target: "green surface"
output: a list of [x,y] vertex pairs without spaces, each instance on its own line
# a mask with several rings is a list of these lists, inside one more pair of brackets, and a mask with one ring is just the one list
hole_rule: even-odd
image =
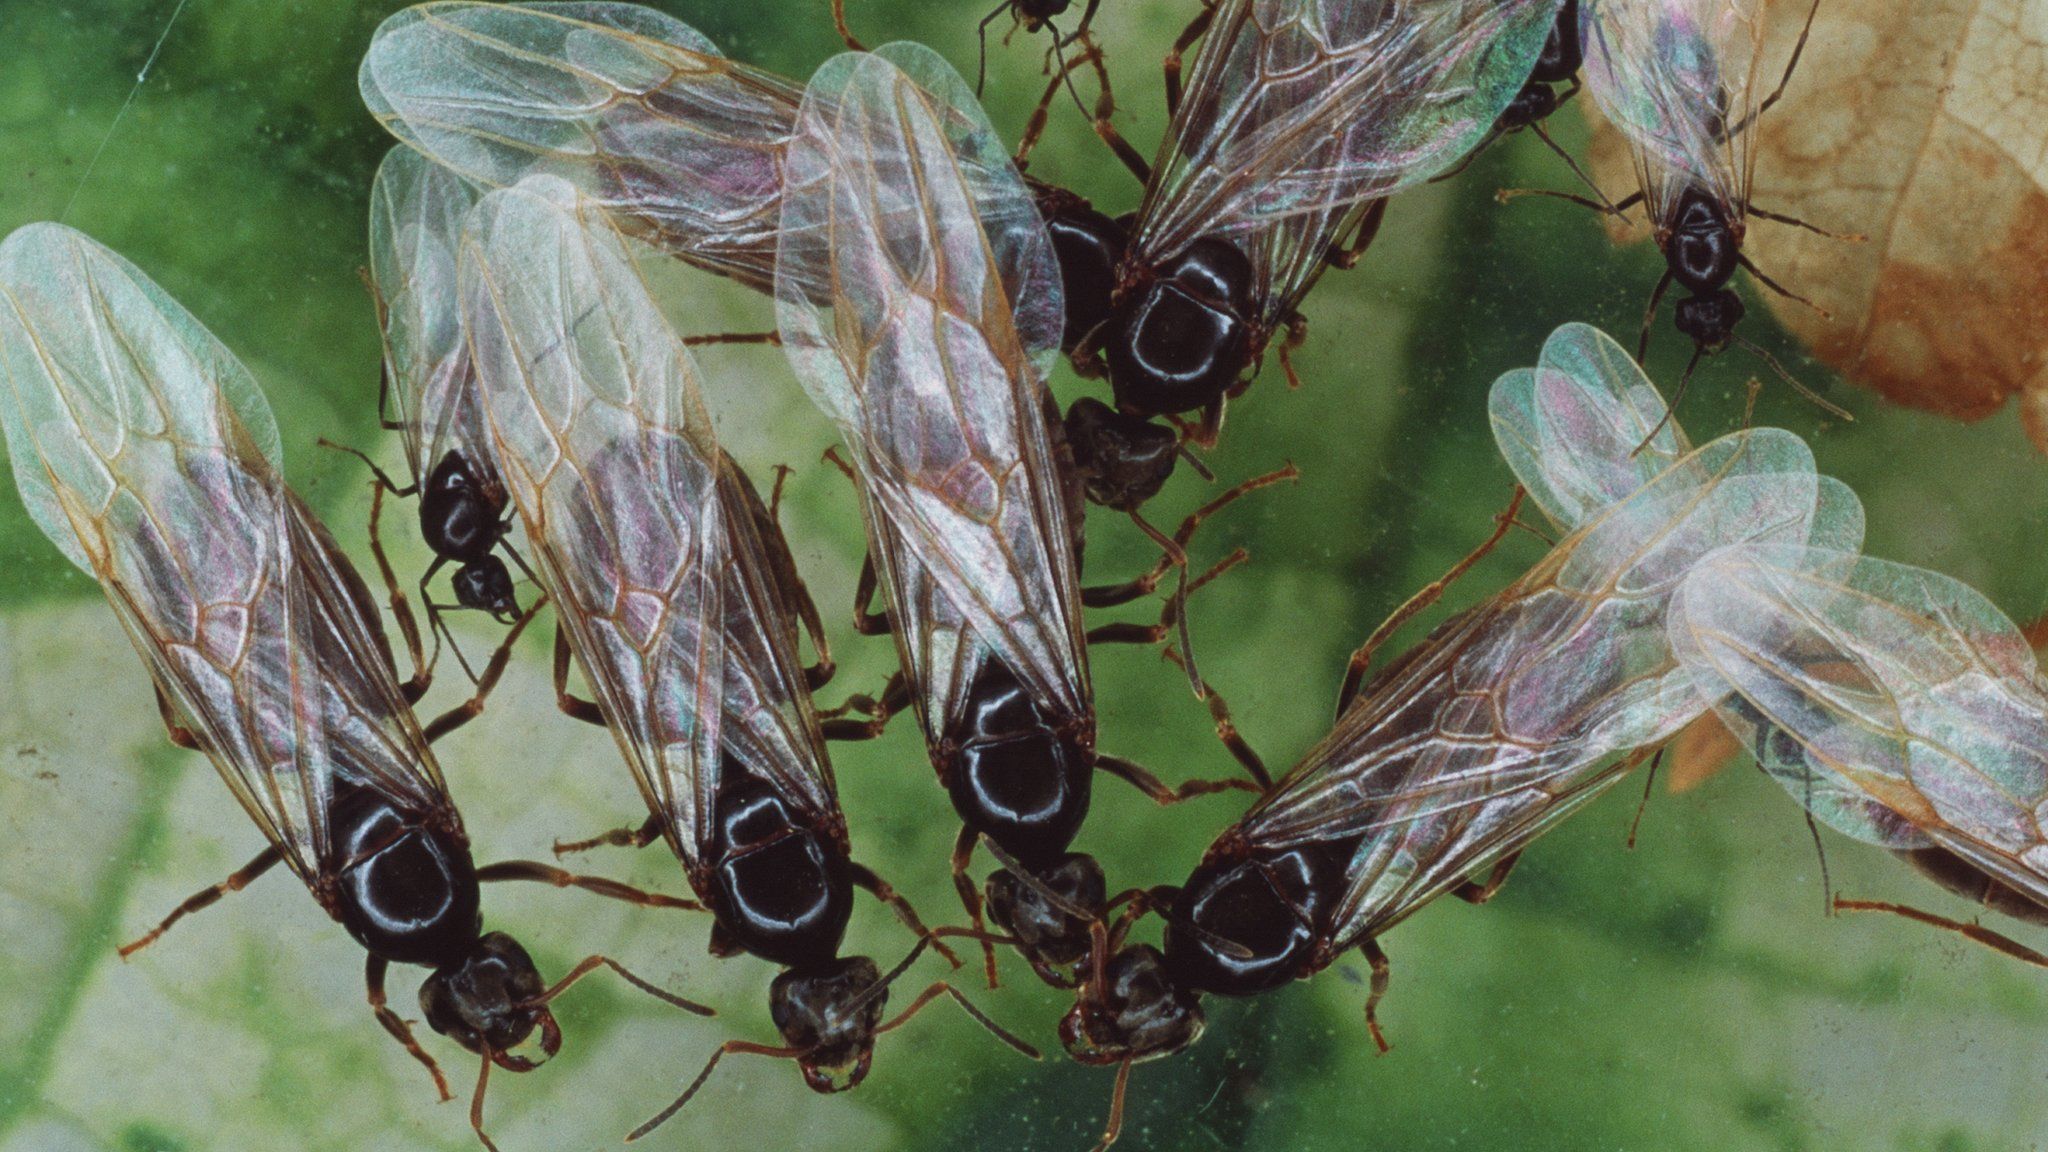
[[[1390,1055],[1376,1056],[1363,1033],[1359,963],[1252,1002],[1213,1002],[1209,1035],[1193,1053],[1136,1072],[1125,1149],[2014,1149],[2048,1140],[2043,975],[1945,935],[1884,918],[1824,919],[1817,866],[1795,805],[1755,771],[1730,771],[1690,794],[1653,798],[1635,851],[1622,844],[1639,792],[1626,784],[1536,846],[1495,903],[1433,907],[1391,934]],[[443,1105],[362,1007],[359,950],[280,872],[123,964],[112,948],[261,846],[203,761],[163,745],[141,670],[91,587],[0,497],[0,988],[0,1151],[473,1148],[460,1103]],[[1568,319],[1631,334],[1657,267],[1650,252],[1612,250],[1587,214],[1535,201],[1497,208],[1494,188],[1570,179],[1533,140],[1515,139],[1453,182],[1401,198],[1367,263],[1318,288],[1296,393],[1272,370],[1237,407],[1214,467],[1228,481],[1295,460],[1303,482],[1247,502],[1200,539],[1198,560],[1244,544],[1256,559],[1197,601],[1201,659],[1269,761],[1288,763],[1325,729],[1345,656],[1385,613],[1483,537],[1510,487],[1483,418],[1486,387]],[[354,66],[386,6],[221,0],[149,3],[13,3],[0,5],[0,230],[60,215],[136,260],[248,361],[277,407],[290,477],[358,548],[367,501],[359,468],[312,445],[321,434],[400,456],[374,429],[377,338],[358,278],[369,178],[388,141],[358,106]],[[723,1010],[714,1022],[683,1018],[601,979],[564,1001],[565,1052],[537,1074],[493,1080],[492,1128],[505,1150],[605,1148],[664,1102],[726,1035],[768,1040],[765,963],[705,957],[706,924],[552,891],[490,891],[491,923],[518,932],[552,973],[597,950]],[[787,1065],[734,1060],[653,1147],[1085,1149],[1100,1125],[1111,1077],[1052,1057],[1036,1067],[1010,1057],[946,1007],[883,1040],[871,1081],[848,1097],[812,1098]],[[1969,579],[2022,621],[2044,608],[2040,533],[2048,480],[2009,414],[1969,428],[1899,412],[1832,386],[1859,421],[1834,428],[1781,388],[1765,388],[1757,418],[1798,430],[1870,506],[1870,551]],[[525,651],[485,721],[444,744],[444,764],[485,859],[543,855],[551,839],[619,824],[638,804],[609,740],[553,712],[542,646]],[[786,517],[800,562],[830,614],[848,689],[878,685],[894,654],[843,627],[860,545],[855,509],[838,475],[813,463],[831,438],[775,354],[735,348],[705,358],[724,438],[755,474],[796,465]],[[957,917],[943,863],[955,825],[907,723],[880,742],[835,752],[858,851],[937,919]],[[1095,658],[1105,746],[1178,777],[1230,771],[1185,683],[1148,652],[1106,649]],[[1121,885],[1175,882],[1240,804],[1224,797],[1166,812],[1106,783],[1083,841]],[[823,0],[727,4],[665,2],[736,55],[801,76],[836,48]],[[1148,150],[1162,126],[1156,65],[1191,4],[1106,0],[1101,19],[1132,138]],[[1135,205],[1135,189],[1067,106],[1035,166],[1118,211]],[[971,71],[978,6],[853,2],[862,35],[923,37]],[[686,330],[753,330],[772,322],[766,300],[669,268],[659,285]],[[1829,863],[1842,890],[1968,915],[1879,852],[1829,837]],[[1732,425],[1755,364],[1732,352],[1701,371],[1683,418],[1698,440]],[[1062,1000],[1013,965],[1006,988],[979,1000],[1052,1054]],[[1013,131],[1038,89],[1035,43],[992,47],[990,108]],[[1128,523],[1091,521],[1090,572],[1107,579],[1151,560]],[[1460,604],[1498,588],[1541,552],[1514,537],[1450,594]],[[891,961],[909,942],[887,916],[863,903],[851,944]],[[682,877],[657,849],[585,864],[674,890]],[[1163,522],[1205,497],[1185,475],[1153,509]],[[1661,326],[1652,369],[1667,384],[1682,362],[1678,338]],[[1816,383],[1827,377],[1756,319],[1750,329]],[[398,517],[400,567],[417,573],[424,554]],[[459,1083],[474,1064],[432,1038]],[[394,973],[394,1000],[409,1007],[415,973]],[[1576,148],[1584,129],[1568,112],[1559,133]],[[459,699],[446,676],[430,705]]]

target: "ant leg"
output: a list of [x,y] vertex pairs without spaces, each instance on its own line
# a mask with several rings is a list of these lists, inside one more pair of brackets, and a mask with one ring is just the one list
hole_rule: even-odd
[[1761,271],[1746,254],[1737,253],[1738,264],[1747,271],[1765,287],[1779,295],[1806,307],[1823,319],[1832,320],[1833,316],[1831,312],[1805,297],[1792,292]]
[[[1091,586],[1082,590],[1082,603],[1088,607],[1111,607],[1127,603],[1150,594],[1185,555],[1185,549],[1205,521],[1236,501],[1253,492],[1285,480],[1299,480],[1299,469],[1291,463],[1281,468],[1241,482],[1202,505],[1185,517],[1169,541],[1174,547],[1170,550],[1162,542],[1162,555],[1152,568],[1134,579],[1120,584]],[[1158,541],[1160,534],[1139,520],[1140,526]]]
[[1076,63],[1088,63],[1095,74],[1098,86],[1098,96],[1090,115],[1092,129],[1141,185],[1150,185],[1151,169],[1145,158],[1121,133],[1113,123],[1115,103],[1109,75],[1099,49],[1089,40],[1087,51],[1077,58]]
[[419,1044],[408,1023],[388,1007],[385,984],[388,961],[374,954],[368,954],[366,968],[367,999],[379,1023],[403,1048],[430,1072],[441,1102],[453,1099],[445,1078],[434,1059]]
[[1302,382],[1293,364],[1293,352],[1307,341],[1308,320],[1302,313],[1296,312],[1289,315],[1284,322],[1286,333],[1278,348],[1278,358],[1290,391],[1300,390]]
[[1095,767],[1133,785],[1160,806],[1169,806],[1200,796],[1232,790],[1259,792],[1264,790],[1257,783],[1235,777],[1217,780],[1199,779],[1184,781],[1176,788],[1167,786],[1154,774],[1136,763],[1120,757],[1098,753]]
[[[1542,143],[1565,163],[1568,168],[1597,198],[1605,211],[1618,217],[1624,216],[1625,212],[1606,196],[1603,190],[1569,153],[1558,144],[1540,122],[1532,122],[1529,126]],[[1561,102],[1577,91],[1578,82],[1575,76],[1569,90]]]
[[203,890],[182,902],[154,928],[141,937],[118,948],[118,956],[124,960],[156,941],[174,924],[186,916],[207,908],[229,893],[239,892],[276,865],[283,857],[281,849],[272,843],[242,868],[232,873],[224,880]]
[[1489,902],[1505,883],[1519,859],[1520,851],[1518,850],[1497,861],[1485,882],[1475,883],[1469,880],[1462,882],[1452,889],[1452,893],[1460,899],[1470,904],[1479,905]]
[[784,484],[790,474],[789,467],[778,465],[769,503],[764,507],[742,471],[739,476],[764,554],[773,593],[777,600],[792,611],[811,640],[818,661],[804,670],[808,688],[814,691],[829,683],[836,671],[821,618],[814,601],[798,570],[779,521],[779,511]]
[[1127,1091],[1133,1059],[1127,1058],[1119,1062],[1113,1087],[1110,1108],[1101,1138],[1090,1152],[1106,1152],[1119,1140],[1124,1120]]
[[[973,854],[979,840],[979,834],[973,829],[964,825],[957,837],[950,861],[952,878],[959,898],[969,917],[970,927],[977,933],[986,933],[986,928],[980,894],[970,875]],[[984,937],[981,941],[985,959],[986,974],[989,988],[994,991],[999,985],[994,945],[992,941]]]
[[1391,969],[1390,960],[1375,938],[1368,938],[1360,947],[1368,963],[1370,971],[1370,984],[1365,1011],[1366,1022],[1371,1037],[1379,1052],[1383,1054],[1391,1050],[1377,1019],[1377,1008],[1389,988]]
[[512,860],[482,866],[475,872],[480,883],[516,880],[544,883],[559,888],[576,888],[609,898],[642,906],[692,911],[706,911],[700,902],[648,891],[605,878],[572,873],[560,868],[534,861]]
[[736,344],[781,346],[781,338],[779,332],[766,331],[762,332],[732,332],[692,335],[683,338],[682,343],[690,347]]
[[1429,178],[1426,183],[1432,184],[1449,181],[1466,171],[1482,155],[1491,147],[1505,136],[1507,132],[1498,120],[1489,131],[1454,167]]
[[565,632],[558,624],[553,655],[553,679],[558,709],[571,717],[599,727],[609,726],[597,704],[574,696],[568,688],[571,652]]
[[[855,742],[878,738],[884,733],[890,720],[911,703],[909,685],[902,672],[893,673],[880,699],[859,695],[851,696],[839,706],[820,714],[822,733],[827,740]],[[852,710],[867,713],[867,719],[857,720],[843,717]]]
[[1980,924],[1955,920],[1907,906],[1888,902],[1851,899],[1837,896],[1833,901],[1834,911],[1879,911],[1894,914],[1921,923],[1955,932],[1974,942],[2031,965],[2048,969],[2048,957]]
[[471,698],[433,720],[424,729],[425,740],[431,743],[470,722],[482,713],[486,699],[502,677],[518,638],[547,601],[543,595],[512,628],[494,653],[477,685],[477,691]]
[[783,1059],[793,1059],[806,1054],[807,1049],[766,1045],[747,1040],[733,1039],[725,1042],[713,1053],[708,1062],[678,1098],[653,1117],[630,1132],[625,1139],[628,1144],[643,1138],[671,1118],[687,1104],[701,1088],[724,1056],[730,1054],[751,1054]]
[[665,820],[661,815],[652,815],[641,825],[616,828],[589,839],[566,842],[557,840],[551,849],[557,857],[587,851],[598,847],[615,846],[640,849],[662,838]]
[[1357,265],[1376,238],[1384,219],[1388,199],[1382,198],[1370,202],[1361,217],[1350,241],[1333,246],[1326,258],[1327,263],[1340,270],[1349,270]]
[[366,454],[360,450],[321,437],[315,442],[319,446],[355,457],[372,473],[375,483],[389,490],[394,495],[401,497],[409,497],[417,494],[419,490],[417,483],[410,485],[401,486],[394,481]]
[[1186,25],[1161,64],[1169,119],[1177,114],[1183,94],[1181,79],[1183,67],[1183,53],[1208,32],[1215,15],[1215,0],[1203,0],[1202,10]]
[[180,723],[169,701],[161,687],[152,682],[152,685],[162,720],[166,728],[167,737],[174,746],[188,750],[203,751],[200,741],[194,733]]
[[844,0],[833,0],[831,5],[835,28],[849,50],[857,52],[866,52],[866,48],[851,32],[847,24]]
[[634,987],[670,1005],[699,1016],[715,1016],[717,1012],[709,1007],[673,994],[630,971],[616,961],[601,954],[588,956],[556,983],[524,1005],[528,1007],[541,1007],[549,1004],[587,976],[601,967],[608,968]]
[[1664,755],[1665,747],[1659,746],[1651,760],[1650,768],[1646,774],[1645,784],[1641,799],[1630,826],[1624,847],[1632,852],[1635,848],[1640,824],[1652,795],[1655,781]]
[[413,676],[399,686],[408,704],[416,704],[424,695],[432,681],[432,667],[425,661],[422,641],[417,622],[386,553],[381,534],[381,514],[386,487],[373,485],[372,505],[369,518],[369,544],[375,565],[388,590],[390,611],[397,622],[413,668]]
[[1745,210],[1745,215],[1749,217],[1794,226],[1826,238],[1856,243],[1866,242],[1869,238],[1863,233],[1838,233],[1825,229],[1799,218],[1766,210],[1750,205]]
[[1527,493],[1519,484],[1515,487],[1508,508],[1495,516],[1495,529],[1480,545],[1455,564],[1442,576],[1414,594],[1372,632],[1363,645],[1352,654],[1340,691],[1337,713],[1340,718],[1353,701],[1377,651],[1395,631],[1419,613],[1436,603],[1451,585],[1493,549],[1517,522],[1516,518]]
[[894,1030],[907,1022],[940,995],[947,995],[975,1020],[994,1035],[998,1040],[1030,1059],[1037,1060],[1042,1058],[1037,1049],[1000,1026],[977,1007],[961,992],[945,981],[937,981],[922,991],[904,1010],[875,1028],[877,1035]]
[[957,970],[963,963],[954,952],[935,937],[923,923],[908,900],[870,869],[857,862],[850,862],[852,882],[867,891],[891,910],[905,927],[921,940],[925,940]]
[[857,583],[854,608],[854,627],[857,633],[864,636],[889,635],[893,628],[887,612],[875,613],[870,610],[878,590],[878,579],[872,554],[863,557],[863,564]]
[[1794,73],[1809,39],[1811,28],[1821,0],[1814,0],[1810,8],[1794,49],[1777,85],[1745,120],[1727,132],[1729,139],[1750,127],[1758,117],[1777,103],[1784,93]]
[[1662,299],[1674,281],[1674,274],[1667,268],[1654,288],[1643,318],[1636,355],[1638,365],[1645,363],[1655,319]]
[[1634,193],[1620,201],[1609,202],[1604,198],[1597,200],[1571,193],[1550,189],[1511,188],[1497,191],[1495,197],[1497,203],[1504,205],[1512,200],[1524,197],[1535,196],[1562,200],[1582,206],[1604,215],[1621,216],[1630,208],[1641,202],[1643,198],[1641,191]]
[[[1050,106],[1063,83],[1068,82],[1068,72],[1079,60],[1062,67],[1052,76],[1027,119],[1017,147],[1012,158],[1013,163],[1021,172],[1027,168],[1029,156],[1039,142],[1049,122]],[[982,74],[985,78],[986,48],[986,25],[1009,7],[1007,2],[983,20],[981,26],[982,48]],[[982,88],[978,80],[977,93]]]

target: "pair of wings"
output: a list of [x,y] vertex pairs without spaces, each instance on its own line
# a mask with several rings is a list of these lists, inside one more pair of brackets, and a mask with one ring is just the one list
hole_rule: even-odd
[[[1654,392],[1629,360],[1608,356],[1611,340],[1576,325],[1555,336],[1536,372],[1508,374],[1495,389],[1496,421],[1518,432],[1503,445],[1549,444],[1542,456],[1507,451],[1512,463],[1534,470],[1548,492],[1578,492],[1582,502],[1544,505],[1570,532],[1542,562],[1502,593],[1450,620],[1368,686],[1331,732],[1238,826],[1250,842],[1271,847],[1361,837],[1332,926],[1332,954],[1396,923],[1470,874],[1524,846],[1627,772],[1633,762],[1615,758],[1663,740],[1710,705],[1671,651],[1664,628],[1671,597],[1688,571],[1718,550],[1749,541],[1786,541],[1852,550],[1861,545],[1862,509],[1846,488],[1814,473],[1811,454],[1796,436],[1773,428],[1737,433],[1682,455],[1639,484],[1625,478],[1629,452],[1653,427]],[[1573,386],[1559,381],[1565,363],[1586,369]],[[1673,428],[1667,446],[1683,443]]]
[[2014,623],[1973,588],[1936,572],[1836,551],[1783,545],[1732,550],[1700,568],[1681,588],[1671,611],[1670,641],[1703,693],[1718,697],[1720,716],[1769,771],[1822,821],[1860,840],[1899,850],[1940,847],[2043,905],[2048,898],[2048,693],[2031,647]]
[[1651,221],[1662,224],[1680,196],[1690,187],[1704,187],[1736,222],[1747,212],[1754,166],[1757,87],[1768,0],[1581,0],[1580,19],[1583,71],[1590,96],[1627,139]]
[[280,479],[278,435],[270,410],[250,373],[195,318],[129,262],[84,235],[60,225],[35,223],[13,233],[0,247],[0,411],[18,489],[35,521],[68,558],[99,581],[162,692],[255,822],[308,884],[336,869],[328,827],[329,802],[343,785],[371,788],[416,813],[453,812],[440,771],[396,679],[387,643],[366,588],[315,518]]
[[833,779],[797,651],[795,593],[771,558],[763,533],[774,530],[741,470],[719,448],[701,398],[695,362],[661,313],[603,208],[557,177],[535,176],[483,197],[462,235],[458,289],[494,450],[562,626],[650,809],[661,815],[672,846],[689,865],[698,864],[728,759],[775,784],[779,793],[843,835]]
[[772,74],[728,59],[690,26],[643,5],[606,2],[508,5],[461,2],[421,4],[398,12],[380,25],[358,71],[364,105],[396,136],[469,180],[504,188],[531,174],[561,176],[614,215],[618,225],[678,257],[763,290],[772,286],[784,148],[796,116],[802,88]]
[[1488,137],[1499,117],[1529,78],[1562,0],[1219,0],[1153,168],[1132,240],[1135,260],[1156,267],[1207,234],[1228,237],[1250,256],[1263,289],[1262,318],[1269,326],[1291,313],[1326,262],[1327,253],[1367,203],[1419,184],[1451,168]]
[[786,352],[811,397],[839,427],[860,479],[873,557],[889,589],[898,643],[930,741],[935,744],[969,705],[967,690],[988,660],[999,659],[1050,714],[1084,722],[1092,715],[1075,550],[1076,512],[1070,505],[1043,372],[1058,353],[1064,313],[1057,264],[1032,200],[964,81],[928,48],[894,44],[878,53],[844,54],[825,63],[808,87],[788,153],[777,282],[779,327]]
[[403,144],[390,149],[372,181],[368,265],[377,300],[384,348],[385,382],[400,428],[409,469],[415,482],[425,482],[448,453],[459,453],[479,480],[491,485],[489,446],[456,296],[456,252],[463,222],[480,195],[477,186]]
[[[673,255],[762,288],[772,281],[785,148],[795,121],[800,90],[784,79],[727,59],[690,27],[635,5],[600,3],[516,5],[435,2],[403,10],[380,26],[360,69],[363,101],[395,135],[472,180],[503,187],[532,171],[563,176]],[[1321,268],[1327,250],[1366,204],[1449,169],[1483,139],[1531,71],[1562,0],[1222,0],[1145,194],[1135,243],[1146,260],[1163,262],[1205,233],[1228,234],[1252,257],[1268,290],[1268,321],[1287,314]]]

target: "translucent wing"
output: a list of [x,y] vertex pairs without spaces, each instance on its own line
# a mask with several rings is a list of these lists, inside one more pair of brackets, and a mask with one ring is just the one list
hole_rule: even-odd
[[52,223],[23,227],[0,245],[0,412],[18,485],[35,520],[68,557],[98,579],[158,685],[255,822],[309,884],[338,865],[328,856],[327,805],[340,782],[372,788],[422,813],[451,810],[433,757],[397,685],[367,591],[324,531],[277,477],[277,429],[248,371],[184,309],[127,261],[77,232]]
[[507,187],[531,172],[563,177],[614,214],[620,226],[680,258],[765,290],[772,282],[783,153],[801,91],[780,77],[723,58],[712,44],[686,25],[647,7],[618,3],[515,4],[435,3],[405,8],[380,25],[359,70],[359,87],[365,104],[395,136],[473,181]]
[[1612,757],[1662,741],[1708,706],[1669,650],[1664,621],[1672,590],[1699,558],[1730,544],[1757,539],[1861,543],[1861,510],[1847,490],[1812,473],[1810,455],[1795,435],[1766,428],[1723,438],[1699,450],[1560,543],[1548,558],[1502,594],[1447,624],[1360,696],[1331,733],[1241,824],[1254,843],[1279,845],[1362,837],[1336,921],[1340,946],[1386,927],[1492,861],[1520,848],[1622,775],[1630,765]]
[[1749,122],[1756,98],[1755,83],[1765,19],[1763,0],[1582,0],[1580,21],[1585,84],[1600,109],[1627,137],[1652,221],[1664,221],[1666,211],[1689,186],[1703,186],[1738,221],[1747,207],[1756,133]]
[[[839,426],[861,477],[872,551],[891,589],[899,641],[932,739],[964,702],[961,692],[990,655],[1000,658],[1038,701],[1071,718],[1086,716],[1089,697],[1070,513],[1061,494],[1041,366],[1057,353],[1061,311],[1056,264],[1026,192],[962,81],[926,50],[904,46],[893,56],[918,68],[915,78],[883,55],[849,54],[828,62],[811,82],[789,156],[777,309],[784,346],[813,398]],[[811,284],[830,284],[830,296],[814,295]]]
[[1285,300],[1318,269],[1330,243],[1355,208],[1446,171],[1481,141],[1529,76],[1560,5],[1559,0],[1221,0],[1192,69],[1188,89],[1172,120],[1141,208],[1134,247],[1149,262],[1168,260],[1204,234],[1228,236],[1271,273],[1272,299]]
[[425,480],[446,453],[457,450],[476,470],[489,469],[489,455],[455,291],[456,253],[462,222],[479,194],[473,185],[402,144],[388,151],[371,188],[369,266],[380,304],[387,386],[398,415],[410,470],[416,482]]
[[698,862],[726,756],[777,784],[783,794],[836,822],[838,810],[822,740],[796,654],[795,625],[764,557],[746,479],[717,446],[699,394],[695,364],[661,315],[621,240],[596,205],[558,178],[541,176],[486,196],[472,216],[462,245],[461,293],[494,442],[544,581],[595,696],[651,808],[665,817],[671,842],[686,862]]
[[1556,329],[1545,343],[1538,368],[1514,370],[1495,380],[1488,405],[1497,444],[1519,480],[1553,524],[1568,531],[1578,527],[1664,472],[1691,448],[1675,420],[1667,419],[1666,403],[1626,350],[1597,328],[1575,322]]
[[1774,547],[1730,550],[1686,581],[1672,613],[1671,642],[1706,690],[1735,694],[1723,714],[1738,735],[1765,749],[1765,765],[1817,815],[1847,834],[1894,849],[1937,844],[2038,900],[2048,900],[2048,704],[2033,652],[2017,627],[1982,595],[1958,581],[1924,569],[1836,552]]

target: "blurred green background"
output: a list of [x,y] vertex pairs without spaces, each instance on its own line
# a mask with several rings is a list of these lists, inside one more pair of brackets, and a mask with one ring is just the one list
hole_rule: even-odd
[[[1362,1029],[1360,963],[1251,1002],[1212,1002],[1210,1034],[1193,1052],[1135,1073],[1124,1149],[2023,1149],[2048,1141],[2048,975],[1891,917],[1825,918],[1816,860],[1795,804],[1745,763],[1680,796],[1656,790],[1635,851],[1623,846],[1640,790],[1626,784],[1532,849],[1500,898],[1482,909],[1445,901],[1391,933],[1390,1055],[1376,1056]],[[362,1006],[360,952],[282,872],[184,926],[128,964],[112,949],[261,847],[204,760],[163,742],[144,676],[94,589],[32,528],[15,499],[0,500],[0,1055],[0,1150],[471,1149],[461,1103],[443,1105]],[[1272,370],[1238,406],[1213,466],[1226,482],[1296,461],[1303,481],[1245,502],[1198,539],[1199,562],[1244,544],[1256,559],[1197,600],[1197,647],[1254,744],[1283,767],[1325,731],[1346,655],[1386,613],[1485,535],[1511,484],[1486,428],[1486,387],[1568,319],[1631,334],[1658,266],[1653,252],[1613,250],[1588,214],[1554,203],[1494,204],[1498,186],[1564,186],[1570,175],[1532,139],[1515,138],[1453,181],[1401,197],[1363,267],[1327,277],[1313,297],[1299,392]],[[370,176],[389,141],[359,107],[354,68],[387,5],[308,0],[0,3],[0,229],[61,216],[136,260],[250,363],[278,411],[291,479],[358,549],[368,495],[360,468],[313,445],[324,434],[401,459],[374,424],[378,341],[358,277]],[[944,1005],[882,1042],[870,1082],[846,1097],[813,1098],[786,1064],[736,1059],[651,1144],[657,1148],[1086,1149],[1101,1125],[1111,1076],[1065,1062],[1052,1028],[1067,1003],[1012,962],[1004,990],[976,998],[1051,1054],[1038,1066],[1015,1059]],[[764,962],[707,958],[705,922],[518,886],[486,894],[490,924],[516,932],[554,974],[595,950],[723,1010],[716,1021],[687,1019],[599,978],[561,1002],[566,1050],[541,1072],[494,1080],[490,1127],[507,1152],[603,1148],[664,1103],[725,1036],[770,1040]],[[1859,416],[1838,427],[1780,387],[1765,387],[1757,418],[1797,429],[1870,506],[1870,550],[1969,579],[2021,621],[2042,613],[2048,477],[2009,413],[1970,428],[1893,410],[1835,384],[1757,318],[1748,329]],[[479,722],[441,747],[481,859],[543,855],[554,836],[587,834],[633,817],[638,801],[608,739],[555,713],[537,641]],[[832,438],[773,351],[730,348],[704,358],[724,439],[755,475],[794,465],[786,522],[843,657],[838,692],[878,686],[894,653],[844,626],[861,536],[845,483],[815,460]],[[858,852],[938,920],[958,919],[944,863],[956,825],[907,721],[882,741],[835,752]],[[1231,771],[1182,679],[1147,650],[1103,649],[1095,659],[1105,747],[1178,777]],[[1226,796],[1163,811],[1107,781],[1079,846],[1102,857],[1116,885],[1176,882],[1243,801]],[[800,77],[837,49],[825,0],[661,0],[736,56]],[[1193,0],[1105,0],[1097,28],[1110,53],[1123,130],[1149,152],[1164,124],[1157,65]],[[926,39],[971,75],[980,3],[850,0],[862,37]],[[1125,211],[1138,191],[1065,105],[1033,168]],[[678,326],[697,333],[770,326],[766,300],[650,259]],[[1829,861],[1842,891],[1969,915],[1881,853],[1828,836]],[[1701,441],[1735,422],[1754,363],[1730,352],[1700,372],[1682,420]],[[989,107],[1013,133],[1040,89],[1038,40],[991,46]],[[1109,580],[1152,559],[1130,524],[1101,515],[1091,521],[1090,575]],[[1516,536],[1451,591],[1450,605],[1489,594],[1537,558],[1541,544]],[[585,859],[584,866],[677,891],[681,872],[661,850]],[[849,945],[892,962],[909,942],[887,915],[862,903]],[[1185,474],[1152,509],[1162,523],[1206,498]],[[1683,362],[1666,314],[1652,368],[1667,385]],[[408,515],[394,521],[401,570],[425,563]],[[459,1082],[475,1067],[452,1044],[428,1038]],[[394,972],[394,1000],[411,1015],[416,971]],[[1553,122],[1569,147],[1583,145],[1583,124],[1572,111]],[[459,699],[447,675],[430,705]]]

